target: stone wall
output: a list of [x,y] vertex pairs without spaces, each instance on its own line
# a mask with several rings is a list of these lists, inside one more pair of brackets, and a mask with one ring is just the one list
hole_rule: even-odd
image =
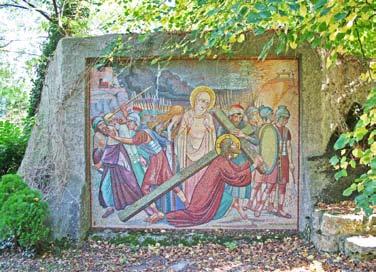
[[348,255],[352,255],[363,258],[375,257],[376,253],[376,216],[374,215],[368,218],[360,214],[332,214],[316,208],[313,213],[312,232],[311,239],[318,250],[326,252],[336,252],[341,251]]
[[[44,192],[50,204],[51,212],[51,222],[56,238],[69,236],[77,240],[85,237],[90,227],[89,190],[86,178],[85,112],[87,74],[87,59],[103,57],[106,46],[118,38],[117,34],[89,38],[66,38],[60,41],[54,56],[49,65],[36,122],[26,153],[19,172],[31,185],[40,189]],[[345,61],[337,64],[329,74],[329,79],[323,75],[321,56],[307,46],[288,53],[287,57],[299,57],[300,64],[301,116],[300,129],[301,133],[300,188],[300,230],[304,230],[309,223],[314,205],[320,194],[332,180],[315,169],[315,165],[309,159],[316,156],[320,156],[326,152],[328,143],[333,132],[343,118],[343,113],[353,101],[362,101],[366,95],[364,86],[350,84],[362,70],[360,65]],[[139,44],[135,38],[131,40],[127,50],[122,57],[133,58],[156,56],[163,54],[163,43],[169,39],[179,38],[178,35],[157,34],[145,44]],[[269,36],[255,37],[249,36],[247,41],[237,48],[234,56],[258,56]],[[340,104],[342,109],[337,111],[330,92],[345,92],[347,90],[354,95],[344,97]],[[121,36],[124,41],[128,41],[128,36]],[[174,56],[180,56],[177,51]],[[272,54],[269,57],[279,57]]]

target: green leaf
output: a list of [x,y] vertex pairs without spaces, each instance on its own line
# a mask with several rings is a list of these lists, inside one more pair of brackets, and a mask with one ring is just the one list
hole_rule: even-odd
[[352,168],[355,168],[356,167],[356,163],[355,160],[350,160],[350,162],[349,163]]
[[352,155],[357,158],[361,158],[359,157],[363,156],[363,152],[360,148],[356,148],[352,151]]
[[351,138],[347,135],[349,134],[341,134],[339,138],[337,140],[334,145],[334,149],[337,150],[344,148],[348,143],[349,142],[349,138]]
[[262,11],[266,10],[267,6],[266,8],[266,5],[258,2],[258,3],[255,4],[255,8],[260,11]]
[[334,17],[335,21],[338,21],[342,20],[347,17],[347,12],[341,12],[336,14],[335,15]]
[[244,42],[245,38],[245,36],[243,33],[241,34],[237,37],[237,42],[240,43]]
[[314,4],[314,9],[317,10],[323,7],[327,2],[327,0],[317,0]]
[[219,12],[219,9],[215,8],[213,9],[212,9],[207,12],[207,16],[209,17],[215,15]]
[[329,7],[322,9],[321,13],[320,11],[320,16],[324,16],[328,14],[330,12],[331,8]]
[[290,3],[288,4],[291,10],[296,11],[300,9],[300,8],[299,4],[295,3]]
[[258,57],[259,60],[264,60],[266,57],[270,49],[273,45],[274,41],[274,37],[272,37],[264,46],[259,56]]
[[372,90],[370,94],[367,98],[367,100],[364,105],[364,108],[365,112],[369,112],[371,109],[375,108],[376,104],[376,88]]
[[324,22],[322,22],[319,26],[318,30],[321,32],[324,32],[328,30],[328,25]]
[[335,174],[335,179],[338,181],[340,178],[348,176],[347,175],[347,171],[344,169],[343,169],[339,171]]
[[264,11],[259,13],[260,18],[265,19],[267,19],[271,17],[271,13],[268,11]]
[[266,30],[265,28],[261,27],[257,27],[254,31],[254,33],[256,36],[259,35],[264,34]]
[[364,136],[368,133],[368,129],[367,129],[364,127],[359,127],[361,128],[357,128],[354,132],[354,135],[357,141],[358,141],[362,140]]
[[357,186],[357,190],[358,192],[362,192],[364,189],[364,184],[363,183],[359,183]]
[[372,154],[370,149],[368,149],[364,151],[360,159],[360,163],[366,165],[370,163],[371,162],[371,158]]
[[371,162],[370,165],[370,166],[372,169],[376,169],[376,157],[374,157]]
[[261,20],[260,19],[257,13],[251,12],[248,14],[247,21],[250,23],[257,23]]
[[350,187],[346,188],[343,192],[343,196],[350,196],[353,192],[354,190]]
[[330,161],[329,159],[330,164],[334,166],[338,164],[339,160],[339,159],[337,155],[333,155],[335,156],[331,157]]
[[279,55],[283,52],[286,47],[286,41],[279,41],[279,42],[276,48],[276,54]]
[[239,11],[239,14],[243,16],[248,12],[248,7],[244,5],[244,7],[243,5]]
[[371,145],[375,142],[376,130],[373,130],[370,134],[368,138],[368,144]]

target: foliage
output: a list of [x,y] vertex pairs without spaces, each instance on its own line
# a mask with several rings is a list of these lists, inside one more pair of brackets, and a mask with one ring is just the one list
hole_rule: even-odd
[[18,125],[22,125],[22,119],[26,116],[26,112],[28,105],[28,94],[25,90],[25,85],[23,81],[14,79],[14,72],[9,66],[5,64],[0,62],[0,119],[7,120]]
[[23,128],[20,127],[8,121],[0,121],[0,176],[9,173],[15,173],[20,165],[24,155],[27,145],[30,133],[31,122],[27,122],[27,125]]
[[7,174],[9,175],[4,175],[1,177],[0,186],[0,209],[1,209],[3,205],[10,196],[16,192],[22,190],[22,189],[27,188],[27,184],[24,182],[20,176],[13,174]]
[[[43,243],[48,241],[50,228],[46,227],[46,222],[48,215],[48,206],[46,202],[42,201],[42,197],[41,193],[28,187],[26,187],[12,193],[0,208],[0,214],[2,215],[0,219],[0,240],[7,240],[11,239],[23,248],[27,249],[34,248],[38,249],[42,247]],[[19,182],[19,179],[13,177],[14,182]],[[9,182],[12,177],[6,177],[5,179]]]
[[[259,0],[245,1],[231,0],[223,1],[201,0],[187,2],[183,1],[163,1],[145,0],[136,6],[122,1],[108,1],[119,6],[124,12],[111,17],[106,25],[107,30],[117,30],[122,23],[126,32],[138,32],[147,33],[139,35],[139,42],[148,42],[148,34],[160,31],[174,31],[186,33],[181,39],[169,41],[165,46],[166,54],[160,58],[168,58],[171,52],[178,50],[181,54],[202,59],[207,57],[214,58],[221,54],[231,55],[247,41],[246,36],[251,33],[257,36],[268,32],[268,37],[259,55],[259,59],[265,59],[270,52],[278,55],[287,53],[287,51],[308,44],[313,48],[317,49],[323,57],[323,66],[324,72],[331,67],[340,55],[349,55],[356,56],[366,61],[376,56],[376,21],[375,17],[376,1],[371,1],[297,0]],[[349,165],[353,167],[366,166],[368,171],[355,180],[351,187],[344,191],[344,195],[349,195],[356,190],[361,194],[356,197],[356,203],[369,214],[371,210],[370,205],[375,205],[375,174],[371,142],[367,147],[361,144],[364,137],[374,137],[372,119],[375,106],[372,102],[372,92],[365,108],[365,112],[354,131],[342,134],[334,148],[343,150],[340,159],[336,157],[331,162],[339,168],[335,178],[347,175],[346,169]],[[108,56],[110,60],[115,55],[114,51],[126,50],[121,39],[114,45],[110,45]],[[373,81],[371,66],[369,72],[361,76],[360,81]],[[346,160],[349,155],[353,157]]]
[[358,192],[359,194],[355,199],[357,206],[361,208],[369,215],[373,212],[372,206],[376,206],[376,88],[374,88],[369,95],[364,105],[363,111],[353,131],[351,131],[341,134],[334,146],[335,150],[340,151],[340,155],[333,156],[330,160],[331,164],[338,170],[335,176],[336,180],[348,175],[348,168],[365,167],[365,172],[355,179],[353,183],[342,194],[349,197],[354,192]]
[[[375,56],[376,50],[374,46],[375,30],[374,11],[376,7],[374,2],[350,0],[346,1],[322,0],[311,1],[307,0],[288,0],[284,1],[274,0],[263,0],[241,1],[237,0],[217,1],[208,0],[184,1],[142,0],[136,5],[127,1],[104,1],[103,6],[110,6],[116,8],[116,12],[106,16],[108,9],[100,9],[91,16],[104,19],[102,26],[104,31],[147,33],[166,31],[184,32],[188,33],[181,39],[166,46],[173,50],[178,49],[183,54],[193,57],[215,57],[219,54],[232,54],[237,47],[245,42],[247,33],[258,35],[270,32],[272,37],[265,43],[259,58],[264,59],[272,48],[276,54],[284,54],[289,48],[294,49],[307,42],[314,48],[326,49],[328,60],[327,65],[330,66],[339,54],[349,54],[367,57]],[[147,36],[141,35],[139,39],[145,41]],[[197,46],[197,41],[201,41],[202,45]]]
[[[79,35],[78,29],[85,28],[85,18],[87,18],[88,13],[86,4],[88,3],[84,1],[82,3],[78,1],[67,0],[62,2],[62,6],[60,14],[54,14],[46,25],[48,37],[42,46],[42,55],[37,59],[36,70],[36,76],[33,81],[33,85],[30,96],[30,103],[28,111],[28,116],[33,117],[37,111],[40,102],[42,90],[48,66],[49,61],[57,47],[59,41],[63,38],[72,35],[74,30],[77,35]],[[53,7],[49,8],[53,10]]]
[[43,85],[47,71],[48,64],[49,60],[52,56],[57,46],[58,42],[63,36],[58,30],[55,24],[50,25],[48,33],[48,38],[42,46],[42,56],[37,60],[36,71],[36,77],[32,82],[33,86],[31,90],[29,103],[28,116],[30,117],[34,116],[36,112],[40,102]]

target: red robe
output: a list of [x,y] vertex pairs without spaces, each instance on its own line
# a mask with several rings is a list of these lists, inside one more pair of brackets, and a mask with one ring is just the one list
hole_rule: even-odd
[[212,220],[220,205],[226,182],[227,183],[233,186],[242,187],[251,184],[251,173],[249,167],[249,162],[239,166],[227,159],[221,156],[219,156],[211,163],[198,183],[193,193],[192,199],[187,209],[170,212],[165,215],[169,223],[177,227],[186,227],[204,224]]
[[[143,186],[141,189],[146,186],[153,185],[160,185],[162,184],[173,176],[171,169],[169,165],[167,157],[164,150],[162,150],[157,153],[150,155],[150,162],[148,167],[145,173],[143,181]],[[144,130],[139,130],[132,139],[132,144],[139,145],[146,144],[150,137]]]

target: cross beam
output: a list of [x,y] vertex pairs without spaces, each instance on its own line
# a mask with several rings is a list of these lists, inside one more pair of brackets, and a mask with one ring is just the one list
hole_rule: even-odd
[[197,161],[189,166],[185,168],[148,194],[144,196],[123,210],[118,213],[118,216],[121,221],[126,221],[147,207],[153,202],[163,195],[171,190],[175,187],[183,182],[188,178],[192,176],[197,172],[202,169],[206,166],[210,164],[218,155],[215,150],[212,150]]
[[[128,220],[138,213],[143,210],[160,197],[168,192],[205,167],[211,163],[218,155],[215,150],[212,150],[197,161],[187,167],[183,169],[161,185],[151,192],[138,200],[118,213],[119,219],[124,222]],[[222,110],[218,109],[214,111],[214,115],[219,122],[224,128],[230,132],[236,129],[234,126]],[[250,143],[244,139],[240,139],[241,143],[241,148],[248,158],[253,161],[258,154],[255,150],[252,149]]]
[[[235,130],[237,129],[227,117],[223,111],[219,109],[218,109],[213,112],[216,118],[221,125],[230,133]],[[258,152],[252,148],[251,144],[246,140],[240,137],[241,149],[244,153],[252,162],[255,161],[256,157],[260,156]],[[263,165],[259,167],[260,172],[265,172],[264,167]]]

